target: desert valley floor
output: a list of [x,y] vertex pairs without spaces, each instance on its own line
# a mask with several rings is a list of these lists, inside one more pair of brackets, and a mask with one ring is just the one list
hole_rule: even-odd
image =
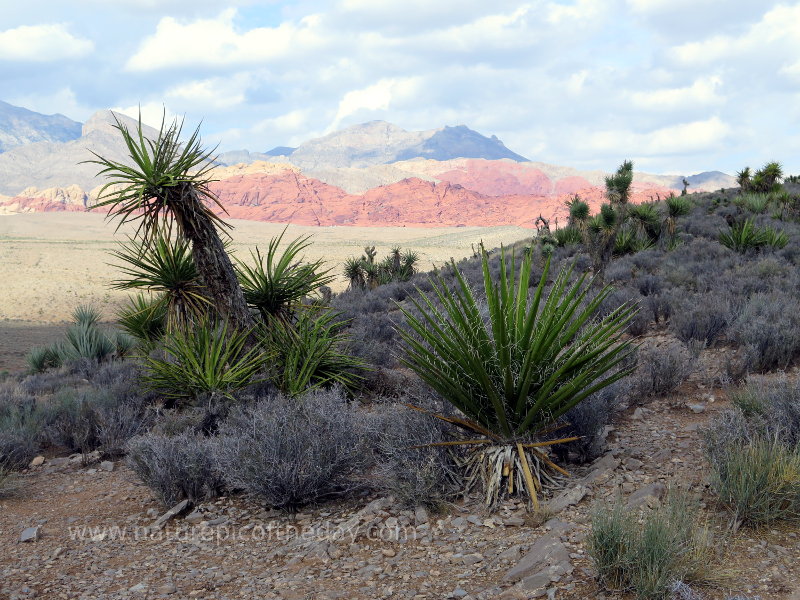
[[[51,326],[63,323],[78,304],[91,303],[101,309],[107,318],[113,318],[114,310],[128,294],[110,289],[111,283],[119,274],[109,253],[134,230],[125,226],[115,233],[116,225],[108,222],[99,213],[47,213],[0,215],[0,276],[3,292],[0,296],[0,371],[24,368],[24,357],[30,346],[49,342],[63,333],[63,326]],[[420,254],[420,269],[427,270],[452,258],[457,259],[472,255],[472,245],[482,239],[488,248],[515,242],[531,235],[530,230],[514,226],[418,228],[394,227],[314,227],[289,225],[284,242],[309,234],[313,243],[305,255],[312,260],[322,257],[339,277],[332,286],[335,292],[344,289],[346,282],[341,274],[343,260],[351,256],[361,256],[364,246],[375,246],[379,256],[385,255],[395,244]],[[233,249],[238,257],[247,261],[250,249],[266,246],[270,238],[279,235],[286,225],[248,221],[232,220]]]

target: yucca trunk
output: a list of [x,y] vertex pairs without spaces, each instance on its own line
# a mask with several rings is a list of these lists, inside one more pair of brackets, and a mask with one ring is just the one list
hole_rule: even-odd
[[192,243],[192,254],[195,264],[209,295],[221,317],[228,321],[235,330],[243,331],[251,329],[255,324],[246,302],[234,268],[221,240],[214,224],[205,211],[196,209],[202,202],[193,188],[186,186],[179,193],[183,193],[187,202],[181,204],[186,209],[173,212],[181,233]]

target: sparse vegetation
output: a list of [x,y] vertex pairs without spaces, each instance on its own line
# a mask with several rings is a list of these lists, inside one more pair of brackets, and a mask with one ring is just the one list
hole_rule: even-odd
[[366,471],[373,461],[371,450],[373,434],[369,418],[336,389],[312,392],[301,398],[290,399],[281,397],[266,399],[251,406],[238,408],[221,424],[216,452],[218,466],[229,488],[245,490],[269,506],[294,511],[305,505],[366,488]]
[[167,508],[182,500],[187,499],[191,502],[195,503],[215,497],[223,488],[223,481],[215,466],[213,452],[214,446],[209,439],[191,432],[183,432],[170,437],[151,433],[131,439],[127,445],[128,462],[133,470]]
[[630,513],[620,501],[610,505],[601,505],[592,513],[591,530],[588,540],[588,550],[597,570],[599,582],[610,591],[630,591],[639,599],[662,599],[668,597],[676,580],[687,583],[704,582],[711,574],[712,541],[707,537],[695,503],[682,493],[671,492],[662,506],[646,511],[639,520],[632,519]]

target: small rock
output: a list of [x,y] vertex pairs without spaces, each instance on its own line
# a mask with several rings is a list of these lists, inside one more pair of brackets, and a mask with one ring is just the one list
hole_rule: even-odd
[[155,521],[152,527],[158,530],[163,529],[166,523],[184,511],[189,505],[189,500],[187,499],[175,505]]
[[146,584],[142,583],[139,583],[129,588],[128,591],[137,594],[146,594],[147,592],[147,588]]
[[385,548],[381,550],[382,555],[386,557],[391,557],[389,558],[396,556],[396,551],[392,548]]
[[631,418],[634,420],[640,421],[644,419],[644,415],[645,415],[644,411],[641,407],[637,407],[634,411]]
[[173,594],[177,592],[176,586],[172,583],[166,583],[159,586],[156,590],[158,594],[167,595]]
[[415,509],[415,519],[417,525],[425,524],[429,522],[429,516],[427,510],[423,507],[420,506]]
[[104,461],[100,463],[100,469],[108,472],[112,472],[114,469],[114,463],[110,461]]
[[690,403],[686,405],[693,413],[698,414],[704,413],[706,409],[706,405],[702,403]]
[[469,554],[462,557],[462,561],[466,566],[470,566],[481,562],[484,560],[484,556],[479,553],[472,553],[474,554]]
[[451,592],[450,597],[453,598],[463,598],[469,594],[463,589],[461,588],[457,588]]
[[40,466],[44,464],[45,460],[44,456],[37,456],[30,462],[30,467],[36,467]]
[[656,482],[639,489],[630,496],[627,502],[627,508],[631,509],[639,507],[646,503],[650,503],[652,501],[659,501],[663,499],[666,494],[667,490],[666,486],[662,483]]
[[39,532],[40,528],[37,526],[35,527],[29,527],[24,529],[21,533],[19,541],[22,542],[33,542],[38,540],[39,536]]
[[196,510],[191,513],[185,517],[185,520],[190,523],[197,523],[201,522],[204,518],[204,514]]
[[584,486],[579,484],[567,490],[566,490],[547,503],[547,509],[555,513],[560,512],[566,508],[577,504],[586,496],[589,490]]

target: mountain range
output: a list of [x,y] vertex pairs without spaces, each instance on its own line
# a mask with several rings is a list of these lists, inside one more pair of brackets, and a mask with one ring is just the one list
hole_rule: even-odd
[[[439,226],[511,224],[529,226],[539,214],[552,218],[565,218],[564,202],[576,192],[596,207],[603,200],[604,171],[584,171],[530,160],[510,150],[495,136],[487,137],[462,125],[423,131],[407,131],[391,123],[373,121],[337,131],[293,147],[278,147],[264,152],[236,151],[221,153],[216,159],[213,188],[230,217],[311,225],[392,225]],[[97,177],[97,165],[86,163],[98,154],[124,163],[127,150],[114,126],[115,117],[130,128],[137,124],[127,116],[100,110],[82,125],[59,115],[49,117],[0,103],[0,140],[7,140],[5,151],[0,153],[0,212],[84,210],[91,205],[103,180]],[[682,187],[683,177],[636,173],[633,188],[634,202],[658,198]],[[687,176],[692,192],[734,186],[735,179],[719,171]],[[154,137],[158,131],[145,126],[145,136]],[[2,120],[4,114],[14,114],[13,121]]]

